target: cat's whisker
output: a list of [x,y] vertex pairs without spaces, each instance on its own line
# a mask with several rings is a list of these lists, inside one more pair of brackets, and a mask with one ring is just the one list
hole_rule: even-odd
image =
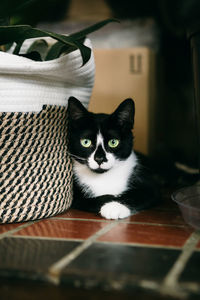
[[86,159],[81,157],[73,154],[69,152],[68,153],[69,155],[80,160],[84,161],[88,160]]

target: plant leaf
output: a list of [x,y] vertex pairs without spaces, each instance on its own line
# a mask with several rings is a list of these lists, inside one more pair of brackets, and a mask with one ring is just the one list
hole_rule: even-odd
[[22,45],[24,41],[25,40],[21,40],[17,41],[17,44],[13,52],[13,54],[18,55],[20,51]]
[[120,21],[116,19],[108,19],[101,21],[82,30],[78,32],[71,34],[70,36],[74,38],[75,39],[79,39],[83,38],[89,34],[95,31],[96,31],[104,26],[109,23],[113,22],[117,22],[119,23]]
[[45,60],[45,57],[48,51],[49,46],[45,39],[40,39],[35,41],[31,44],[31,45],[26,52],[27,54],[32,52],[33,53],[38,52],[40,54],[41,60]]
[[17,43],[22,41],[23,40],[31,38],[46,37],[48,36],[53,38],[63,43],[63,44],[72,46],[80,50],[82,57],[83,61],[83,65],[90,59],[91,51],[92,50],[77,40],[70,36],[66,36],[59,34],[34,28],[28,25],[17,25],[15,26],[0,26],[0,45],[3,45],[8,43],[15,42]]
[[66,44],[75,45],[74,41],[76,41],[74,39],[70,37],[42,30],[35,28],[30,27],[32,26],[26,25],[17,25],[13,26],[0,26],[0,45],[6,44],[12,42],[16,42],[18,41],[27,39],[32,38],[44,37],[49,36]]
[[[34,28],[28,25],[3,26],[0,26],[0,45],[4,45],[10,43],[16,42],[17,44],[15,51],[15,54],[18,54],[23,41],[30,38],[51,37],[67,46],[71,49],[70,52],[76,49],[80,50],[83,62],[83,66],[90,59],[91,53],[91,49],[83,44],[82,39],[84,39],[86,35],[94,31],[99,29],[107,24],[111,22],[119,22],[114,19],[108,19],[88,27],[85,29],[73,34],[67,36],[51,32]],[[51,50],[58,53],[60,51],[67,51],[67,47],[62,46],[62,48],[60,44],[54,47],[57,50]]]
[[36,51],[31,51],[33,52],[30,52],[26,54],[20,54],[20,56],[25,57],[31,59],[35,61],[42,61],[42,59],[40,53]]
[[[49,50],[45,59],[45,61],[51,60],[59,57],[62,53],[66,54],[71,52],[75,50],[76,50],[76,48],[72,46],[66,45],[65,45],[62,43],[58,41],[59,42],[57,42],[51,46]],[[80,42],[83,43],[85,39],[86,38],[82,39],[81,38]]]
[[[66,52],[69,47],[70,49],[70,46],[66,45],[65,45],[61,42],[57,41],[59,42],[56,42],[55,44],[51,46],[45,58],[45,61],[52,60],[59,57],[61,54],[61,53],[65,52],[66,49]],[[76,49],[75,47],[74,49]]]

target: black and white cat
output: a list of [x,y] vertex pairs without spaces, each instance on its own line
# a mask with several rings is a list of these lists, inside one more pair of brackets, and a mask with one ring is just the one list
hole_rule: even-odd
[[135,106],[132,99],[125,99],[112,114],[97,114],[87,111],[81,103],[75,97],[70,97],[68,106],[69,120],[69,150],[73,160],[74,182],[74,197],[72,207],[82,210],[98,213],[103,217],[107,219],[118,219],[125,218],[139,211],[147,208],[155,204],[158,199],[157,189],[155,188],[150,176],[148,177],[145,171],[133,150],[133,139],[132,130],[134,122]]

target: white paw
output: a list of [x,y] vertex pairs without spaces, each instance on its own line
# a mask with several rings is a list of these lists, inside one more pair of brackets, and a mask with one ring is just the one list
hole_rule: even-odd
[[100,212],[101,216],[107,219],[120,219],[128,217],[131,214],[129,209],[124,205],[116,201],[112,201],[107,203],[102,206]]

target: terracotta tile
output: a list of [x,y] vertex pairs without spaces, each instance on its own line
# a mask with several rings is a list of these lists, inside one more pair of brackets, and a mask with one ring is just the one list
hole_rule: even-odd
[[197,243],[197,248],[200,249],[200,240],[198,244]]
[[17,223],[19,224],[0,224],[0,234],[4,233],[10,230],[12,230],[16,228],[21,225],[23,224],[21,223]]
[[104,220],[100,216],[94,213],[87,212],[75,209],[70,209],[65,212],[56,216],[56,218],[67,218],[84,219],[93,219]]
[[176,225],[187,225],[182,217],[181,213],[178,211],[167,211],[151,210],[147,210],[130,217],[129,220],[131,222],[153,223],[159,224]]
[[131,224],[121,223],[104,235],[99,238],[100,241],[116,242],[129,243],[135,243],[153,245],[171,246],[182,247],[186,241],[189,237],[192,231],[189,227],[180,228],[176,227],[158,226],[151,225],[135,224]]
[[99,222],[94,222],[75,220],[71,220],[47,219],[49,220],[44,220],[34,224],[17,232],[16,235],[39,236],[44,237],[59,238],[82,239],[86,239],[95,233],[102,228],[107,225],[107,223]]

